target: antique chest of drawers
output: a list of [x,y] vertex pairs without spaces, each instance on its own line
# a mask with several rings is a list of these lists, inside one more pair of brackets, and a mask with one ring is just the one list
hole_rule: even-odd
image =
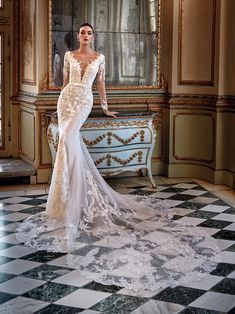
[[[100,173],[104,176],[112,176],[127,171],[133,171],[146,170],[153,187],[156,187],[155,183],[152,176],[151,165],[151,158],[155,142],[154,115],[128,115],[118,116],[117,118],[103,117],[88,118],[80,131],[83,139],[94,162]],[[56,117],[53,117],[47,131],[48,140],[52,155],[53,164],[55,159],[56,151],[58,140],[58,127]]]

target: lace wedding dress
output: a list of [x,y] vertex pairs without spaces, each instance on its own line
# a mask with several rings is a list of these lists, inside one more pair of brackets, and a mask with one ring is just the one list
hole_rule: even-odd
[[[79,133],[81,127],[91,111],[93,102],[92,85],[96,75],[98,82],[103,82],[105,75],[105,58],[101,53],[87,65],[82,75],[81,62],[75,58],[72,52],[65,53],[64,70],[69,73],[69,84],[62,90],[58,102],[59,142],[55,164],[45,212],[29,217],[18,228],[17,238],[29,246],[43,250],[67,253],[68,266],[77,269],[85,276],[91,279],[104,284],[113,284],[135,290],[142,289],[155,290],[161,287],[174,286],[198,279],[211,271],[219,260],[220,252],[214,239],[208,236],[201,228],[183,225],[180,221],[171,220],[172,213],[165,202],[151,197],[122,195],[112,190],[100,175],[93,162]],[[102,108],[107,110],[105,89],[101,87],[99,90]]]

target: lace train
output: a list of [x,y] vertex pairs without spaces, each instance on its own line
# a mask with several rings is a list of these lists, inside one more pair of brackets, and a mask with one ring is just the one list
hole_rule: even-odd
[[[76,269],[89,279],[105,284],[112,284],[134,290],[145,289],[154,291],[159,288],[172,287],[200,279],[206,274],[212,271],[220,260],[220,251],[214,239],[210,237],[200,228],[182,224],[169,218],[171,212],[169,208],[167,214],[160,213],[159,208],[166,209],[165,203],[150,197],[123,195],[124,201],[134,204],[139,208],[134,212],[124,209],[118,209],[110,205],[109,201],[101,196],[90,176],[91,189],[87,200],[89,205],[86,209],[86,213],[81,218],[79,229],[73,224],[66,225],[60,220],[51,218],[43,213],[32,216],[27,219],[19,226],[17,238],[28,246],[43,250],[67,253],[67,260],[68,266]],[[99,207],[95,210],[96,196],[99,201]],[[145,210],[147,203],[149,210]]]

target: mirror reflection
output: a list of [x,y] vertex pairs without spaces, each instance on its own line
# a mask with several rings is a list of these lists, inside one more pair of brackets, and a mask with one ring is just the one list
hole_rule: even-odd
[[50,85],[57,87],[62,86],[63,74],[63,59],[64,55],[67,50],[74,50],[78,48],[76,33],[82,23],[87,22],[94,26],[95,34],[95,38],[93,46],[94,50],[104,54],[106,58],[106,85],[115,86],[157,86],[159,72],[158,65],[158,37],[159,23],[158,19],[159,13],[159,1],[155,0],[93,0],[51,0],[50,30],[51,44]]

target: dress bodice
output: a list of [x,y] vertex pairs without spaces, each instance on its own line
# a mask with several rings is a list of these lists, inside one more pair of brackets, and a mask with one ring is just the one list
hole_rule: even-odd
[[80,84],[84,85],[88,87],[91,87],[98,72],[99,71],[102,73],[104,70],[105,59],[104,55],[100,54],[87,65],[83,73],[82,74],[81,63],[78,59],[74,57],[73,53],[71,51],[67,51],[65,54],[64,61],[64,68],[69,71],[69,83],[72,84]]

